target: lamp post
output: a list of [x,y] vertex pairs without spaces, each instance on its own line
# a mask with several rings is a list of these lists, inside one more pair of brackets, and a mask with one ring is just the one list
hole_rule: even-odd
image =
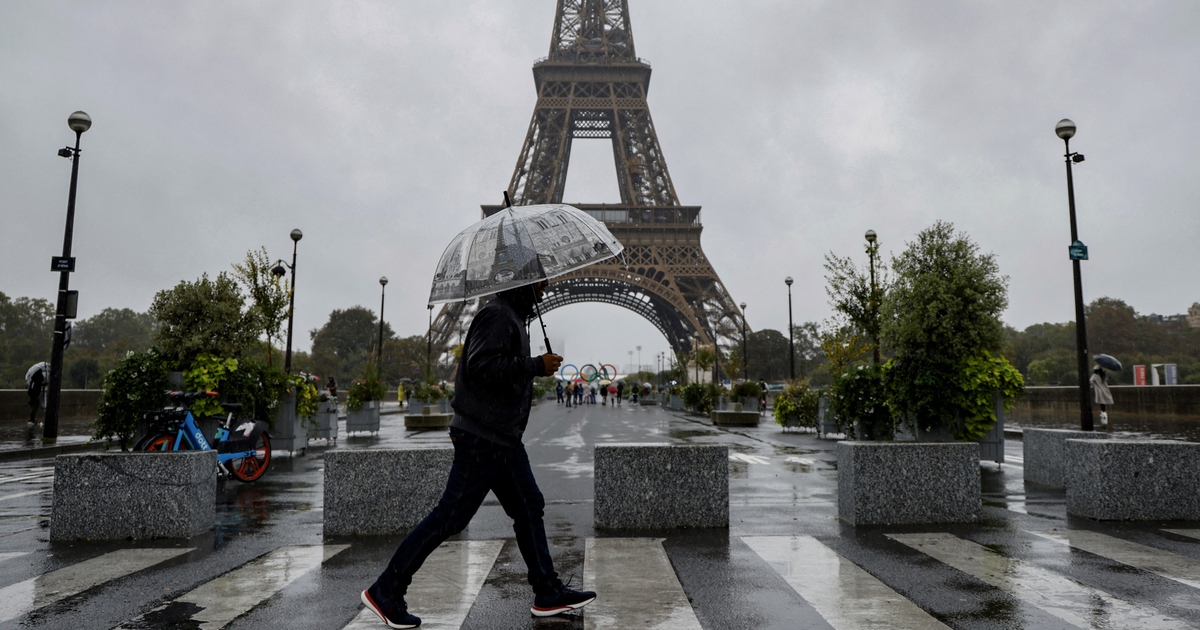
[[301,239],[303,235],[300,229],[293,229],[290,233],[290,237],[294,243],[292,263],[290,269],[292,273],[289,294],[289,309],[287,341],[284,370],[286,374],[291,374],[292,343],[293,337],[294,303],[294,296],[296,269],[296,258],[298,243]]
[[745,302],[739,304],[743,317],[742,326],[743,348],[742,365],[743,363],[743,377],[744,381],[748,381],[748,358],[746,324],[745,310],[747,306]]
[[879,306],[875,270],[875,262],[878,251],[877,236],[874,230],[868,229],[865,234],[865,238],[868,243],[866,250],[869,256],[870,276],[870,297],[868,301],[873,328],[872,332],[873,354],[873,362],[877,365],[881,363],[881,357],[878,326],[878,310]]
[[639,344],[636,348],[638,356],[637,370],[636,371],[640,373],[641,371],[642,363],[641,365],[640,353],[642,348]]
[[633,369],[633,351],[631,350],[626,352],[629,355],[628,364],[630,368],[629,373],[631,375],[636,373],[636,370]]
[[383,335],[384,313],[385,287],[389,280],[383,275],[379,280],[381,287],[381,305],[379,322],[378,341],[376,364],[378,369],[382,370],[382,357]]
[[795,381],[795,375],[794,331],[792,313],[792,304],[791,287],[793,283],[793,278],[789,276],[785,278],[785,283],[788,288],[789,322],[789,351],[790,373],[790,380]]
[[1057,136],[1064,140],[1071,236],[1070,257],[1072,261],[1076,318],[1077,356],[1081,420],[1081,427],[1085,432],[1094,430],[1089,389],[1087,338],[1081,279],[1080,260],[1087,260],[1087,248],[1078,239],[1074,197],[1072,165],[1084,161],[1084,155],[1070,152],[1069,141],[1075,134],[1076,126],[1070,119],[1063,119],[1057,123],[1055,130]]
[[427,307],[429,315],[429,321],[427,335],[427,378],[431,378],[433,373],[432,370],[432,361],[431,357],[432,347],[432,315],[433,305],[428,303]]
[[58,155],[72,160],[72,164],[62,258],[52,259],[52,270],[60,270],[60,279],[52,344],[51,364],[43,431],[43,442],[52,443],[56,441],[57,436],[63,361],[63,354],[68,315],[69,285],[69,275],[74,269],[74,261],[71,257],[75,205],[80,154],[81,134],[89,129],[92,121],[85,112],[75,111],[68,117],[68,126],[76,135],[75,148],[66,147],[58,151]]

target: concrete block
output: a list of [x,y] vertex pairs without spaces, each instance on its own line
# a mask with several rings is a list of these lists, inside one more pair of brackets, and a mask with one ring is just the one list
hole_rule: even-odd
[[728,447],[723,445],[623,444],[597,444],[594,451],[594,523],[597,528],[620,529],[665,529],[711,527],[729,527]]
[[270,437],[273,455],[291,454],[297,451],[305,451],[308,444],[308,434],[302,419],[296,413],[295,407],[296,403],[295,392],[289,390],[281,397],[274,422],[270,432]]
[[437,406],[424,406],[421,414],[409,414],[405,416],[405,429],[421,429],[448,428],[453,417],[453,413],[439,413]]
[[378,401],[366,401],[361,408],[357,411],[347,408],[346,423],[346,430],[347,434],[355,432],[378,432],[380,424],[380,406]]
[[837,443],[839,518],[853,525],[978,522],[981,511],[981,493],[978,442],[878,442],[842,441]]
[[1064,442],[1069,439],[1085,439],[1092,440],[1107,439],[1109,434],[1101,432],[1088,432],[1076,430],[1040,429],[1028,428],[1024,430],[1022,435],[1024,480],[1052,487],[1061,488],[1065,486],[1064,462]]
[[155,453],[100,453],[61,455],[56,457],[50,532],[50,540],[101,540],[165,538],[188,538],[212,529],[215,523],[216,474],[217,458],[215,450],[203,451]]
[[333,441],[337,439],[338,435],[338,410],[336,402],[331,400],[318,403],[318,410],[315,420],[316,428],[312,435],[312,439],[324,439],[328,441]]
[[1159,440],[1113,440],[1067,439],[1064,445],[1064,460],[1067,514],[1100,520],[1200,520],[1200,443]]
[[[761,417],[759,413],[755,411],[747,411],[735,410],[725,411],[715,410],[710,413],[711,420],[714,425],[723,426],[757,426]],[[732,406],[741,407],[740,403]]]
[[324,534],[332,536],[349,535],[386,535],[408,531],[422,520],[437,504],[444,491],[454,455],[453,447],[448,446],[432,449],[334,449],[324,454]]

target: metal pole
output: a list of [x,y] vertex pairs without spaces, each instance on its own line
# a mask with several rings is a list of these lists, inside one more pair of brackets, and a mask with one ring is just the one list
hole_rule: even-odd
[[[873,325],[878,326],[878,310],[879,306],[876,300],[877,294],[877,290],[875,268],[875,258],[877,254],[877,245],[872,241],[868,247],[870,266],[871,297],[869,302],[871,309],[871,316],[874,321]],[[877,327],[874,332],[872,341],[874,346],[873,353],[873,362],[877,365],[881,363],[881,354]]]
[[[69,271],[61,271],[52,344],[51,366],[48,387],[42,442],[53,443],[57,438],[62,374],[67,301],[69,286]],[[63,258],[70,258],[73,238],[73,225],[80,154],[80,142],[82,131],[76,131],[76,142],[73,155],[63,250]]]
[[293,254],[293,259],[291,267],[291,283],[289,297],[289,311],[288,324],[287,345],[286,349],[284,370],[286,374],[291,374],[292,345],[293,337],[294,301],[294,294],[296,274],[296,257],[299,238],[293,238],[294,245]]
[[382,363],[383,328],[384,318],[384,306],[386,285],[381,283],[381,304],[379,324],[376,365],[381,369]]
[[794,332],[792,308],[791,284],[789,282],[788,287],[789,321],[789,349],[790,371],[790,380],[795,381],[795,363],[794,340]]
[[743,302],[742,307],[743,320],[742,325],[743,347],[743,354],[742,358],[743,368],[743,377],[745,381],[748,381],[748,360],[747,337],[747,332],[745,313],[745,305]]
[[429,324],[427,332],[427,378],[431,378],[432,374],[432,361],[431,357],[432,347],[432,313],[433,305],[431,304],[427,306],[429,314]]
[[[1086,326],[1081,280],[1080,260],[1072,260],[1076,319],[1077,359],[1081,420],[1081,428],[1085,431],[1093,431],[1094,427],[1089,392],[1088,357]],[[1069,138],[1064,138],[1069,204],[1071,240],[1074,244],[1078,239],[1075,206],[1073,190],[1072,155],[1069,149]]]

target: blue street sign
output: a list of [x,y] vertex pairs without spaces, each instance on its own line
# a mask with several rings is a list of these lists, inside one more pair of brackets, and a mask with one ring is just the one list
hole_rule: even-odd
[[1069,246],[1069,252],[1070,260],[1074,261],[1077,260],[1088,260],[1088,248],[1080,241],[1077,240]]

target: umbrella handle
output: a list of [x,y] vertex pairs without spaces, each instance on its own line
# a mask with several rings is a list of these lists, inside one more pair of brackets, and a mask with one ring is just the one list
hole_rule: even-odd
[[547,353],[553,354],[549,340],[546,332],[546,328],[535,298],[534,305],[535,311],[537,314],[543,332],[543,336],[546,350]]
[[512,206],[508,191],[507,190],[503,191],[503,192],[505,204],[507,208],[511,208]]

